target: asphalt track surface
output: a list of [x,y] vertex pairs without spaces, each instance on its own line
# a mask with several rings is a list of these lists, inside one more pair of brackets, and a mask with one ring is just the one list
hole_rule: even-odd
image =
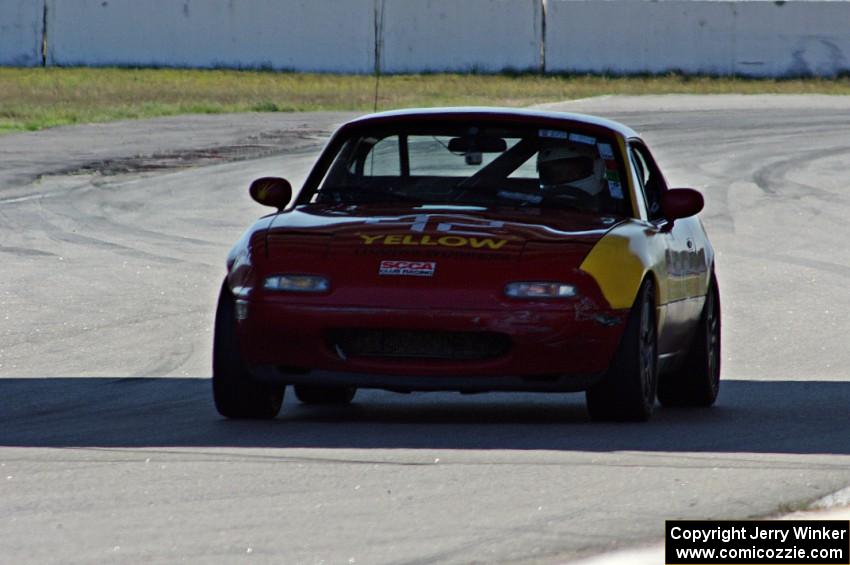
[[[707,410],[661,409],[648,424],[594,424],[588,420],[582,395],[481,395],[360,393],[350,408],[302,408],[289,396],[279,419],[267,422],[226,421],[217,416],[210,397],[211,325],[226,252],[249,222],[264,211],[246,195],[250,179],[276,173],[297,181],[303,177],[332,126],[349,117],[341,114],[207,116],[67,128],[0,138],[0,560],[10,563],[555,563],[662,539],[664,520],[756,517],[783,513],[850,485],[850,351],[848,347],[850,259],[850,99],[822,97],[648,97],[592,99],[557,106],[616,118],[644,133],[672,185],[698,187],[708,198],[703,218],[716,248],[724,318],[723,382],[718,404]],[[231,161],[260,154],[273,155],[258,160]]]

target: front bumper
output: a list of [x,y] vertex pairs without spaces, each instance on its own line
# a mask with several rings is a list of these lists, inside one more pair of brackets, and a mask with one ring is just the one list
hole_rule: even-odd
[[[346,384],[352,386],[412,390],[578,390],[586,388],[607,371],[623,332],[627,311],[591,309],[581,304],[534,303],[496,310],[438,310],[422,308],[406,309],[309,305],[264,301],[248,303],[246,318],[237,323],[243,361],[259,376],[295,384]],[[335,331],[389,330],[414,332],[459,332],[496,334],[508,337],[508,347],[497,355],[485,358],[471,359],[426,358],[398,356],[347,356],[334,341]]]

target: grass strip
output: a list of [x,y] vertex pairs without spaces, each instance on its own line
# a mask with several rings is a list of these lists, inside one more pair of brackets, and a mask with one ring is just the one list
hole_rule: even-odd
[[[319,74],[261,71],[111,68],[0,68],[0,133],[37,130],[62,125],[196,113],[321,111],[326,110],[368,111],[374,109],[374,76]],[[850,94],[850,78],[824,79],[750,79],[731,77],[693,77],[677,74],[632,77],[453,74],[383,75],[380,85],[379,109],[465,105],[522,106],[602,95],[689,94]]]

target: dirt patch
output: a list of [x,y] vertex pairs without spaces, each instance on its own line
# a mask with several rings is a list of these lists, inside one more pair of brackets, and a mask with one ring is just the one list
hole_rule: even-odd
[[53,174],[58,175],[96,175],[109,176],[134,173],[157,172],[255,159],[321,147],[329,134],[325,130],[280,130],[263,132],[234,144],[192,149],[185,149],[93,161]]

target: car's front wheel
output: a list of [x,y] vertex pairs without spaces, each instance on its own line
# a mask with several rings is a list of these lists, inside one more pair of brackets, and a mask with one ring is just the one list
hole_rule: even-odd
[[234,297],[225,283],[221,288],[216,315],[213,351],[213,372],[212,381],[215,406],[220,414],[229,418],[266,419],[274,418],[279,412],[283,401],[285,386],[268,384],[254,381],[245,366],[240,353],[237,339]]
[[657,383],[657,329],[655,313],[655,294],[652,282],[648,280],[643,283],[627,320],[627,324],[618,349],[607,375],[603,381],[586,392],[587,407],[592,420],[637,421],[647,421],[654,411]]

